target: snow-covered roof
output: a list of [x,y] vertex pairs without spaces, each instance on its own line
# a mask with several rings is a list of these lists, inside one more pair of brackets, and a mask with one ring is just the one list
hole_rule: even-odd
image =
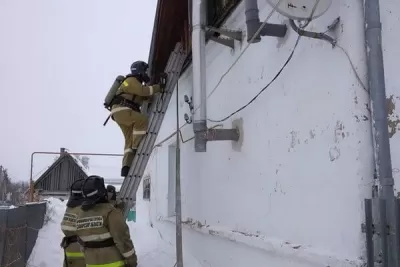
[[67,152],[77,164],[85,173],[88,176],[92,175],[89,170],[89,169],[85,167],[81,161],[82,160],[79,160],[76,156],[71,154]]
[[[105,186],[111,185],[115,187],[117,192],[119,192],[123,182],[123,179],[119,178],[113,179],[109,179],[105,178]],[[80,159],[75,156],[75,155],[68,153],[68,150],[67,152],[77,164],[85,173],[88,176],[94,175],[89,171],[89,169],[84,166]]]

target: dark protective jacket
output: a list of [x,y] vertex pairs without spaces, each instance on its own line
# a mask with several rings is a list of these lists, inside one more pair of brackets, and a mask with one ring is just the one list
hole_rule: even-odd
[[88,210],[80,212],[77,221],[77,233],[83,247],[87,267],[120,267],[126,265],[130,267],[137,267],[137,260],[134,247],[130,235],[128,227],[121,211],[116,209],[111,203],[98,203]]
[[64,261],[64,267],[85,267],[85,262],[84,255],[82,251],[81,247],[77,241],[76,230],[76,222],[78,214],[81,210],[80,205],[75,207],[67,207],[65,214],[61,223],[61,228],[65,236],[61,244],[63,248],[66,259]]

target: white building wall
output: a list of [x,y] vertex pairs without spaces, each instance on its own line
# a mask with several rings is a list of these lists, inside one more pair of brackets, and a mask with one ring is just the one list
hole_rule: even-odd
[[[357,81],[348,59],[340,48],[333,49],[329,43],[319,40],[302,38],[291,61],[279,77],[253,104],[223,123],[224,128],[231,128],[233,120],[243,119],[243,141],[239,150],[229,142],[208,142],[207,153],[195,153],[193,139],[181,145],[182,206],[184,221],[189,220],[184,227],[184,252],[193,255],[204,266],[332,266],[354,266],[359,264],[364,248],[364,237],[360,229],[363,218],[363,199],[371,195],[373,165],[370,117],[366,106],[369,102],[367,93]],[[207,112],[210,119],[220,119],[247,103],[275,76],[288,57],[296,41],[297,34],[290,29],[286,38],[263,37],[260,43],[252,44],[207,101]],[[169,167],[168,146],[176,142],[174,137],[154,150],[146,171],[151,177],[151,202],[143,202],[141,187],[138,192],[137,209],[139,221],[143,212],[150,213],[150,220],[170,243],[175,243],[175,219],[168,214]],[[323,31],[340,15],[341,21],[337,31],[338,42],[348,53],[362,80],[366,85],[366,75],[362,1],[336,0],[325,15],[311,23],[308,30]],[[400,4],[390,1],[382,5],[383,38],[388,94],[394,94],[394,102],[399,101],[397,68],[388,66],[396,66],[400,53],[397,48],[400,44],[396,33]],[[234,51],[210,41],[207,45],[207,90],[209,94],[248,43],[236,44]],[[184,124],[183,114],[190,112],[182,96],[192,94],[192,71],[190,67],[179,80],[180,125]],[[157,141],[163,140],[176,130],[176,96],[174,94]],[[246,30],[243,2],[226,22],[228,28]],[[399,134],[392,136],[393,166],[399,168]],[[272,8],[263,0],[258,0],[261,20],[267,17]],[[182,128],[183,138],[187,139],[193,136],[192,124]],[[271,17],[270,23],[288,22],[283,16],[276,14]],[[399,185],[399,174],[395,173]]]

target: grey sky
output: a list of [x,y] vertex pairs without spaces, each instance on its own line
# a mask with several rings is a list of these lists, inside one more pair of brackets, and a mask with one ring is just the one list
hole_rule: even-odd
[[[11,0],[1,0],[0,8],[0,111],[2,115],[0,137],[0,164],[8,168],[12,177],[17,180],[29,180],[30,154],[34,151],[59,151],[60,147],[65,147],[75,152],[123,153],[123,137],[117,125],[111,119],[105,128],[102,124],[108,115],[103,106],[104,97],[117,74],[127,74],[133,60],[147,60],[149,51],[156,4],[157,0],[67,0],[37,0],[33,1]],[[90,157],[91,171],[107,176],[118,176],[120,169],[120,159]],[[34,162],[34,174],[50,164],[54,156],[37,156]]]

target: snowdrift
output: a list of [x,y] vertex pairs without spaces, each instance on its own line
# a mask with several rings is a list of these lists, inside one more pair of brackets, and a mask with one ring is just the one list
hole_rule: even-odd
[[[59,245],[63,236],[60,226],[66,207],[66,201],[62,202],[61,200],[54,198],[48,198],[48,206],[45,223],[43,227],[39,232],[37,241],[28,262],[27,266],[36,267],[45,267],[62,266],[63,262],[63,252]],[[150,226],[149,220],[144,219],[137,223],[131,222],[128,223],[133,241],[137,252],[139,263],[139,267],[172,267],[176,264],[175,255],[175,247],[161,239],[161,233],[156,229]],[[193,259],[186,258],[185,261],[185,266],[198,266]]]

